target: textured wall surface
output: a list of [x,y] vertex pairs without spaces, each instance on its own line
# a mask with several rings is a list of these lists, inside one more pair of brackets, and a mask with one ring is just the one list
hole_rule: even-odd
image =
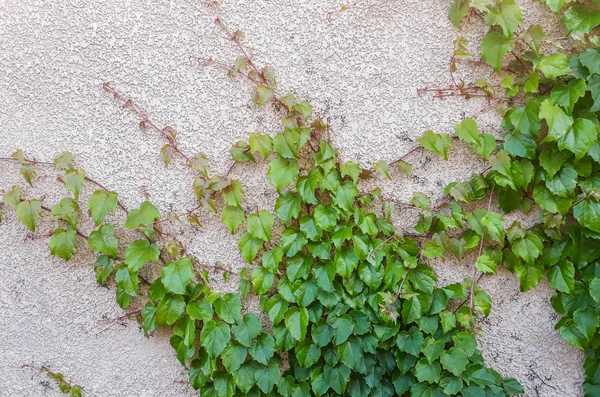
[[[231,144],[257,130],[276,134],[279,127],[273,109],[255,110],[249,100],[249,86],[241,80],[229,80],[222,71],[192,64],[190,56],[202,56],[229,61],[239,54],[213,23],[214,13],[199,0],[0,0],[0,158],[21,147],[28,156],[47,161],[66,149],[74,154],[80,168],[118,193],[130,209],[142,202],[144,189],[162,212],[187,210],[194,205],[190,174],[179,163],[166,169],[158,155],[162,140],[151,132],[147,137],[138,129],[139,120],[100,89],[104,80],[133,98],[159,124],[176,128],[183,149],[190,154],[202,150],[210,159],[212,172],[223,173],[231,163],[228,152]],[[414,147],[414,139],[427,129],[450,133],[455,123],[487,106],[485,102],[435,99],[417,96],[417,88],[449,84],[448,61],[456,31],[446,18],[449,0],[373,0],[373,9],[348,11],[329,23],[325,13],[340,6],[337,0],[224,0],[221,13],[227,23],[244,31],[257,63],[270,65],[278,71],[281,92],[292,92],[313,102],[317,113],[332,119],[336,145],[346,158],[368,166],[376,159],[394,160]],[[123,314],[114,301],[114,290],[96,286],[91,262],[93,257],[82,241],[77,257],[68,263],[49,255],[45,234],[51,231],[52,221],[46,217],[34,235],[18,222],[12,210],[5,210],[0,235],[0,396],[60,396],[55,384],[34,370],[20,367],[24,364],[48,365],[84,388],[86,396],[191,396],[197,394],[182,382],[187,377],[163,334],[146,340],[134,321],[112,322],[106,320]],[[517,377],[526,387],[528,396],[581,396],[582,356],[552,329],[557,319],[550,305],[551,289],[545,281],[528,293],[519,293],[517,279],[502,270],[498,276],[483,278],[481,284],[492,295],[493,309],[478,343],[488,363],[504,375]],[[416,172],[407,180],[396,174],[384,190],[387,195],[405,201],[417,190],[439,198],[442,186],[453,180],[466,178],[483,167],[463,146],[452,149],[449,163],[420,151],[411,158]],[[215,216],[204,215],[202,230],[181,227],[186,244],[199,259],[208,263],[222,262],[239,269],[243,264],[237,248],[237,236],[230,236]],[[234,176],[243,180],[247,209],[272,208],[275,192],[265,181],[263,165],[236,168]],[[55,182],[57,171],[40,167],[34,189],[25,189],[28,197],[39,197],[50,207],[69,192]],[[471,274],[472,257],[462,263],[435,264],[441,283],[456,282]],[[24,185],[15,164],[0,162],[0,193],[15,184]],[[553,24],[540,4],[523,2],[525,23]],[[486,113],[477,119],[487,132],[499,132],[499,119]],[[467,82],[486,73],[486,69],[463,69],[460,74]],[[411,214],[396,213],[397,224],[411,224]],[[482,36],[475,26],[468,36]],[[218,285],[223,291],[234,286]],[[81,226],[88,233],[92,225]]]

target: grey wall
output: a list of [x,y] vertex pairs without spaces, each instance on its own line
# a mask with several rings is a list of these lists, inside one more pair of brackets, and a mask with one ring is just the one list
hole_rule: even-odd
[[[190,64],[189,56],[209,56],[229,62],[239,54],[213,23],[214,15],[198,0],[56,0],[52,1],[0,0],[0,156],[9,156],[17,147],[39,160],[50,160],[64,149],[76,154],[77,162],[91,176],[117,192],[130,209],[142,202],[144,187],[162,212],[187,210],[194,205],[190,173],[179,164],[165,170],[158,153],[162,143],[155,134],[141,134],[136,117],[121,108],[99,87],[106,80],[135,99],[159,125],[170,124],[177,130],[182,148],[191,154],[201,150],[211,159],[211,170],[222,174],[230,164],[229,147],[252,131],[278,132],[277,116],[272,109],[257,110],[249,103],[249,86],[243,81],[227,79],[222,71]],[[393,160],[414,147],[414,139],[427,129],[450,133],[455,123],[487,106],[484,101],[440,100],[417,96],[417,88],[448,85],[448,61],[456,32],[446,18],[449,0],[373,0],[373,9],[350,11],[329,23],[325,13],[340,6],[340,0],[225,0],[222,5],[223,19],[244,31],[258,64],[269,64],[278,71],[281,92],[291,91],[312,101],[318,113],[332,119],[336,144],[346,158],[368,166],[376,159]],[[186,377],[163,334],[146,340],[134,320],[118,324],[103,321],[123,314],[114,301],[114,291],[95,285],[90,251],[84,246],[69,264],[50,256],[45,235],[53,229],[47,216],[34,236],[18,223],[12,210],[5,212],[0,235],[0,396],[60,396],[55,384],[45,387],[46,376],[20,366],[27,363],[52,366],[83,387],[87,396],[191,396],[197,394],[179,381]],[[481,285],[490,292],[494,305],[479,342],[488,363],[505,375],[519,378],[530,396],[581,396],[582,355],[563,341],[553,328],[557,318],[548,302],[553,290],[545,282],[529,293],[519,293],[516,278],[502,270],[498,276],[484,278]],[[453,180],[466,178],[483,167],[463,146],[452,150],[449,163],[423,152],[414,156],[415,173],[408,181],[395,173],[393,182],[384,185],[386,195],[406,201],[417,190],[440,198],[441,186]],[[215,216],[205,215],[203,230],[180,229],[191,251],[206,263],[222,262],[238,268],[244,265],[237,249],[237,236],[230,236]],[[243,179],[247,208],[273,208],[274,192],[264,180],[265,165],[237,168],[234,176]],[[37,183],[25,193],[52,205],[68,192],[55,182],[56,170],[40,168]],[[470,275],[473,257],[459,263],[435,264],[442,284]],[[0,192],[22,182],[16,165],[2,162],[0,166]],[[526,24],[540,22],[556,26],[539,3],[524,2]],[[499,132],[499,119],[490,113],[477,117],[487,132]],[[468,81],[487,73],[486,69],[462,68],[460,74]],[[397,224],[411,224],[412,214],[397,213]],[[468,33],[471,38],[482,37],[477,27]],[[122,219],[122,215],[111,215],[110,222]],[[81,226],[89,233],[92,225]],[[234,286],[216,285],[224,290]]]

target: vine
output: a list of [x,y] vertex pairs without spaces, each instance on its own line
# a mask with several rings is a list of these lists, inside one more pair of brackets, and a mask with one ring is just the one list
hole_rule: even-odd
[[[106,82],[102,88],[140,118],[140,128],[160,134],[166,142],[159,154],[167,167],[177,155],[197,174],[190,183],[199,205],[183,213],[162,215],[149,200],[131,211],[119,202],[118,195],[77,168],[72,155],[63,152],[50,163],[26,158],[21,150],[1,160],[18,164],[26,183],[33,185],[37,166],[52,166],[63,172],[59,180],[72,194],[51,207],[15,186],[3,195],[3,202],[14,209],[19,220],[33,232],[45,212],[58,224],[49,240],[50,252],[68,262],[76,253],[78,235],[96,254],[95,272],[98,284],[115,283],[117,303],[126,310],[134,300],[144,306],[122,317],[138,316],[146,336],[163,327],[171,329],[170,344],[188,371],[190,384],[204,396],[267,395],[277,396],[334,395],[369,396],[508,396],[525,392],[519,382],[486,366],[477,345],[478,321],[491,313],[491,297],[477,284],[484,275],[495,274],[499,265],[517,274],[522,292],[534,288],[545,275],[556,292],[551,304],[562,317],[555,327],[567,342],[585,351],[585,394],[600,395],[600,153],[598,113],[600,109],[600,55],[594,30],[600,23],[600,10],[596,1],[544,1],[554,12],[561,12],[570,39],[578,40],[582,49],[568,57],[562,52],[547,52],[568,37],[548,38],[539,24],[523,29],[520,8],[513,0],[455,0],[448,17],[459,30],[450,59],[450,87],[423,89],[443,96],[486,97],[492,106],[502,104],[504,136],[481,132],[474,118],[466,118],[455,126],[455,135],[425,131],[417,140],[419,145],[392,162],[378,161],[368,170],[351,161],[341,162],[331,140],[329,123],[314,114],[310,102],[277,92],[277,75],[271,67],[258,67],[244,46],[242,32],[230,30],[219,16],[215,22],[242,53],[233,64],[198,57],[199,65],[223,67],[231,77],[241,76],[255,85],[250,98],[258,107],[272,103],[282,115],[283,131],[274,134],[250,133],[248,142],[238,141],[230,151],[234,162],[224,175],[209,175],[205,154],[188,155],[180,149],[174,128],[157,126],[142,108]],[[390,179],[390,166],[411,174],[410,155],[423,148],[446,159],[456,140],[466,142],[487,166],[467,180],[449,183],[437,205],[424,193],[415,193],[408,204],[383,197],[380,188],[361,193],[361,181],[378,175]],[[228,231],[239,236],[239,251],[250,267],[237,272],[225,267],[201,264],[163,224],[186,221],[198,228],[204,211],[219,212]],[[243,182],[231,177],[236,164],[268,161],[267,177],[277,192],[274,214],[266,210],[250,213],[243,208]],[[483,80],[467,84],[454,77],[460,60],[470,58],[465,33],[473,18],[482,18],[490,28],[481,44],[481,60],[500,74],[499,88]],[[469,252],[476,254],[471,277],[461,282],[440,287],[429,261],[451,255],[460,261]],[[209,272],[237,277],[240,293],[222,293],[211,289]],[[502,214],[491,210],[495,201],[503,212],[539,213],[539,222],[532,225],[505,224]],[[419,219],[412,230],[396,231],[390,219],[399,208],[418,212]],[[250,294],[259,299],[265,321],[254,313],[241,313]],[[123,225],[106,223],[106,215],[119,209],[127,216]],[[89,234],[79,229],[85,207],[95,226]],[[160,278],[143,280],[141,269],[160,265]],[[84,204],[79,195],[85,182],[97,187]],[[58,374],[44,370],[74,395],[80,395]],[[140,238],[130,242],[127,234],[134,233]]]

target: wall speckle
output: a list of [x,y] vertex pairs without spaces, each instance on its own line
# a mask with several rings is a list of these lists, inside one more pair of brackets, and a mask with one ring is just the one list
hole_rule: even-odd
[[[194,205],[191,174],[178,164],[165,169],[159,156],[160,137],[141,134],[136,117],[119,107],[100,87],[107,80],[147,110],[152,120],[175,127],[183,150],[191,154],[202,150],[210,159],[211,172],[223,173],[230,165],[229,147],[253,131],[276,133],[279,127],[273,109],[257,110],[250,105],[248,83],[227,78],[221,69],[201,68],[190,62],[190,57],[210,57],[229,62],[239,54],[213,23],[214,15],[201,1],[119,0],[3,0],[0,15],[0,156],[7,156],[20,147],[28,156],[46,160],[67,149],[76,156],[77,164],[93,177],[119,193],[122,201],[131,209],[143,201],[142,187],[162,212],[186,210]],[[486,106],[485,101],[439,100],[417,95],[417,88],[448,85],[448,62],[456,32],[446,17],[449,0],[378,0],[371,10],[350,11],[329,23],[325,14],[342,4],[328,0],[223,0],[221,13],[230,26],[243,30],[258,64],[269,64],[278,71],[281,93],[290,91],[311,101],[320,115],[332,118],[336,146],[344,157],[368,166],[376,159],[394,160],[414,147],[414,139],[427,129],[450,133],[454,124]],[[75,260],[68,263],[50,256],[44,236],[53,226],[47,217],[33,237],[8,209],[0,226],[0,350],[0,396],[60,396],[56,386],[43,375],[20,366],[27,363],[50,366],[84,387],[85,396],[192,396],[198,394],[180,382],[187,378],[163,333],[147,340],[134,321],[115,324],[105,321],[123,314],[114,301],[114,290],[96,286],[92,269],[93,255],[83,244]],[[497,277],[485,277],[481,284],[491,294],[494,306],[479,343],[488,364],[506,376],[516,376],[526,387],[528,396],[582,396],[582,354],[564,342],[552,327],[558,319],[548,301],[553,292],[545,281],[529,293],[519,293],[516,277],[503,271]],[[393,182],[385,184],[384,195],[406,201],[415,190],[440,198],[441,186],[455,179],[465,179],[483,166],[460,144],[445,163],[429,153],[414,154],[415,173],[408,180],[395,172]],[[213,264],[218,261],[238,269],[244,265],[237,248],[237,236],[231,236],[214,215],[205,215],[203,230],[184,229],[184,242],[201,261]],[[273,208],[275,194],[264,178],[265,165],[238,167],[233,175],[243,181],[248,209]],[[58,172],[40,167],[35,188],[24,189],[29,197],[41,197],[51,206],[68,192],[54,182]],[[468,258],[462,263],[435,264],[441,283],[456,282],[470,275],[473,259]],[[523,2],[525,22],[557,26],[539,3]],[[0,192],[23,182],[14,164],[1,163]],[[489,72],[484,68],[463,69],[456,75],[468,82]],[[489,113],[478,119],[487,132],[497,131],[499,119]],[[412,214],[399,212],[396,217],[398,227],[412,223]],[[481,37],[481,31],[474,27],[468,37]],[[122,214],[113,214],[108,220],[122,220]],[[233,288],[214,281],[223,290]],[[89,233],[91,223],[82,226]]]

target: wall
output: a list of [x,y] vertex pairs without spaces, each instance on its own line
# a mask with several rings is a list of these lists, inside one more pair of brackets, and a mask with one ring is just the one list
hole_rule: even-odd
[[[100,89],[105,80],[132,97],[160,124],[175,127],[183,149],[188,153],[203,152],[211,159],[210,170],[221,174],[230,166],[229,147],[252,131],[278,132],[274,109],[255,110],[249,100],[249,87],[244,81],[227,79],[223,71],[196,66],[189,57],[205,56],[229,62],[239,54],[213,23],[214,14],[198,0],[178,1],[150,0],[0,0],[0,155],[9,156],[17,147],[39,160],[50,160],[64,149],[72,152],[86,173],[116,191],[130,209],[140,204],[145,189],[162,212],[186,210],[194,206],[190,174],[178,163],[166,170],[158,154],[162,143],[153,132],[146,136],[138,129],[139,120]],[[446,18],[449,0],[376,0],[372,9],[348,11],[329,23],[325,13],[338,7],[339,0],[225,0],[221,7],[224,20],[244,31],[257,63],[270,65],[278,71],[281,92],[292,92],[313,102],[317,113],[331,118],[337,145],[344,157],[368,166],[377,158],[390,161],[411,150],[422,131],[451,132],[454,124],[488,106],[484,101],[455,99],[438,100],[417,94],[417,88],[448,85],[448,62],[456,31]],[[44,219],[34,236],[18,223],[12,210],[6,210],[0,229],[0,373],[0,396],[61,396],[45,376],[20,366],[29,363],[51,366],[84,387],[86,396],[190,396],[198,394],[180,382],[187,377],[163,334],[146,340],[135,321],[105,321],[123,314],[114,301],[114,290],[95,285],[91,252],[82,245],[76,258],[68,263],[49,255],[45,234],[51,231],[52,221]],[[498,276],[483,278],[481,285],[491,294],[494,307],[478,343],[488,363],[504,375],[517,377],[526,387],[528,396],[581,396],[582,356],[552,329],[558,318],[548,302],[553,290],[544,282],[528,293],[519,293],[517,279],[503,270]],[[457,147],[447,163],[426,152],[414,154],[415,174],[407,180],[395,173],[393,182],[385,185],[385,195],[406,201],[416,190],[440,199],[442,185],[482,169],[482,165],[463,147]],[[243,264],[237,249],[237,236],[230,236],[215,216],[205,215],[201,231],[181,227],[190,250],[205,263],[223,262],[239,269]],[[248,209],[273,208],[275,193],[264,181],[264,165],[237,168],[233,176],[243,180]],[[40,167],[34,189],[25,189],[29,197],[41,197],[49,207],[68,193],[54,182],[58,172]],[[441,284],[470,276],[473,257],[459,263],[436,264]],[[0,192],[23,183],[16,165],[2,162],[0,166]],[[523,3],[526,24],[538,22],[555,25],[539,3]],[[490,112],[477,117],[487,132],[499,133],[499,120]],[[468,81],[487,73],[486,69],[463,66],[458,75]],[[397,213],[396,220],[399,225],[412,223],[412,213]],[[476,27],[469,32],[469,38],[482,38]],[[221,289],[232,289],[215,281]],[[88,233],[93,225],[82,226]]]

